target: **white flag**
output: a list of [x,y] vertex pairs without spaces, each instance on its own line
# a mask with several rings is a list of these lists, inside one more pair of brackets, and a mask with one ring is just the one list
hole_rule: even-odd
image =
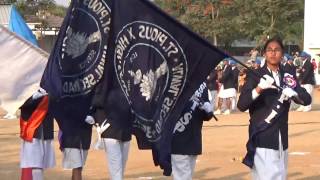
[[44,51],[34,46],[30,43],[21,38],[17,35],[11,32],[5,27],[0,25],[0,107],[1,107],[11,114],[14,114],[27,98],[28,98],[39,88],[39,84],[48,59],[48,54]]

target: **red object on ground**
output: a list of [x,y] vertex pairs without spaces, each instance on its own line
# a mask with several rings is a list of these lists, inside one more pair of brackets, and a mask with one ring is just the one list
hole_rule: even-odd
[[21,171],[21,180],[32,180],[32,168],[22,168]]

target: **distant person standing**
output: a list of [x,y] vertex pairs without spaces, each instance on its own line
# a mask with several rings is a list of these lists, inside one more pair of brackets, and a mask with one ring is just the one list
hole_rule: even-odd
[[313,66],[314,72],[315,74],[317,69],[317,64],[314,58],[313,58],[311,62]]
[[253,48],[250,52],[250,60],[251,62],[255,62],[257,57],[259,53],[257,49],[255,48]]
[[44,180],[44,170],[55,166],[55,155],[53,143],[54,133],[54,119],[50,112],[48,112],[49,100],[48,94],[42,89],[40,89],[30,97],[20,108],[21,112],[20,123],[20,136],[22,140],[21,144],[20,159],[21,157],[20,165],[22,169],[21,180]]
[[247,73],[247,69],[246,68],[242,68],[239,73],[239,81],[238,85],[239,83],[238,87],[238,91],[241,92],[241,90],[245,82],[246,77]]
[[239,83],[238,85],[239,74],[240,72],[235,61],[233,60],[232,60],[228,63],[230,63],[232,70],[232,74],[234,83],[232,84],[234,84],[233,88],[235,89],[234,93],[235,91],[234,95],[231,100],[231,109],[234,110],[236,109],[237,95],[238,87]]
[[257,58],[253,64],[253,69],[257,69],[261,68],[261,60],[258,59]]
[[211,103],[213,107],[212,109],[214,112],[215,108],[215,107],[217,96],[218,91],[219,87],[217,80],[218,80],[218,72],[215,68],[214,70],[210,72],[209,76],[207,78],[206,83],[211,96]]
[[218,101],[218,105],[217,110],[213,113],[216,114],[220,114],[222,113],[221,111],[223,100],[225,100],[226,104],[226,109],[223,113],[223,114],[227,115],[231,113],[231,102],[232,98],[236,92],[234,91],[236,91],[234,87],[234,80],[232,72],[232,68],[229,64],[229,63],[228,59],[226,59],[223,61],[224,65],[222,73],[222,77],[221,77],[220,81],[222,84],[222,85],[218,94],[219,99]]
[[296,78],[297,77],[296,73],[296,69],[297,70],[295,65],[293,63],[293,58],[292,56],[288,56],[286,62],[285,62],[283,67],[285,72],[286,72],[292,75]]
[[299,52],[295,52],[295,55],[293,57],[293,62],[296,67],[300,67],[301,63],[300,62]]
[[[315,84],[314,68],[311,62],[310,61],[311,57],[308,53],[304,52],[303,51],[300,55],[300,57],[302,61],[302,66],[300,70],[300,82],[302,87],[306,89],[306,90],[310,95],[312,98],[313,87]],[[306,112],[311,111],[312,107],[311,104],[307,106],[302,106],[302,105],[296,110],[299,111]]]

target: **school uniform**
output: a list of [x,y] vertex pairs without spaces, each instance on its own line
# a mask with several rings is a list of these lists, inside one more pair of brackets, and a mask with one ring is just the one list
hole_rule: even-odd
[[218,74],[216,70],[212,70],[207,78],[206,82],[208,89],[210,93],[209,99],[213,107],[213,111],[215,109],[216,99],[217,99],[217,95],[219,88],[219,86],[217,82],[218,76]]
[[[204,82],[193,96],[197,97],[195,101],[192,97],[186,105],[174,129],[174,133],[172,141],[172,152],[171,159],[173,179],[176,180],[191,180],[194,170],[196,162],[197,156],[202,153],[202,129],[203,121],[209,120],[213,116],[212,111],[210,103],[208,97],[208,91]],[[205,109],[204,105],[205,106],[209,106],[209,108]]]
[[232,69],[232,73],[233,83],[234,81],[233,86],[234,90],[235,88],[235,93],[233,97],[232,96],[231,105],[231,109],[234,110],[236,109],[237,96],[238,86],[238,79],[240,71],[239,71],[237,67],[233,66]]
[[[128,156],[131,138],[132,132],[132,128],[133,116],[130,108],[125,97],[122,93],[121,89],[114,88],[109,91],[108,95],[102,95],[97,92],[95,96],[96,101],[95,104],[94,120],[101,126],[106,119],[105,123],[109,123],[110,125],[101,135],[101,139],[103,147],[106,153],[106,158],[107,160],[110,177],[111,180],[122,180],[124,176],[124,173]],[[104,91],[99,89],[96,91]],[[101,98],[103,99],[101,102]]]
[[[79,112],[79,110],[75,105],[71,106],[70,104],[75,104],[79,103],[85,105],[87,105],[89,110],[90,104],[87,104],[87,99],[85,98],[76,100],[72,98],[65,98],[58,101],[54,101],[51,103],[55,104],[51,106],[51,110],[55,112],[60,112],[55,114],[55,118],[59,127],[59,134],[58,136],[59,140],[60,148],[63,154],[62,163],[62,167],[67,170],[72,169],[81,168],[85,166],[86,161],[89,149],[91,144],[92,130],[92,126],[85,122],[84,120],[88,112]],[[69,104],[70,106],[65,106],[65,104]],[[68,113],[70,112],[78,112],[76,113]],[[78,118],[82,116],[84,118]]]
[[53,145],[53,118],[48,111],[48,106],[49,100],[48,96],[46,96],[36,99],[30,98],[20,107],[21,111],[20,124],[20,136],[22,140],[21,144],[20,159],[20,168],[37,168],[41,169],[52,168],[55,166],[55,155]]
[[294,64],[290,64],[286,62],[284,65],[283,70],[284,68],[284,71],[292,75],[296,78],[297,77],[296,74],[296,68]]
[[[308,60],[307,59],[303,61],[303,64],[300,73],[300,82],[302,87],[305,88],[308,93],[312,96],[313,89],[315,84],[315,80],[314,71],[312,63]],[[300,106],[298,110],[301,111],[310,111],[312,108],[311,104],[307,106]]]
[[[260,78],[257,77],[249,72],[247,75],[247,80],[243,87],[237,104],[240,111],[245,111],[249,109],[250,116],[249,135],[249,139],[247,145],[247,153],[243,163],[251,168],[252,168],[252,179],[278,180],[276,179],[282,180],[286,179],[287,170],[288,142],[288,113],[290,105],[290,101],[280,101],[279,99],[282,94],[278,89],[265,89],[260,95],[256,93],[255,89],[259,82]],[[274,84],[282,87],[286,87],[289,85],[284,82],[284,75],[285,73],[281,67],[277,73],[273,72],[268,69],[266,65],[259,69],[255,70],[261,77],[266,74],[274,78]],[[310,104],[311,98],[309,94],[297,83],[295,87],[292,87],[299,97],[304,105]],[[271,120],[267,121],[269,117],[273,118]],[[273,112],[275,115],[271,116]]]
[[225,65],[225,66],[222,73],[222,77],[220,81],[222,84],[222,86],[219,92],[218,97],[223,98],[231,98],[235,96],[236,92],[234,81],[234,77],[232,69],[233,68],[229,65]]

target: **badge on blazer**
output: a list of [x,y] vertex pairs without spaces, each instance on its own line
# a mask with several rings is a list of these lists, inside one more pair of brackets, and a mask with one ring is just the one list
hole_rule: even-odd
[[283,80],[285,84],[285,86],[293,89],[297,86],[297,84],[296,79],[293,77],[294,76],[288,73],[285,73],[284,76]]

